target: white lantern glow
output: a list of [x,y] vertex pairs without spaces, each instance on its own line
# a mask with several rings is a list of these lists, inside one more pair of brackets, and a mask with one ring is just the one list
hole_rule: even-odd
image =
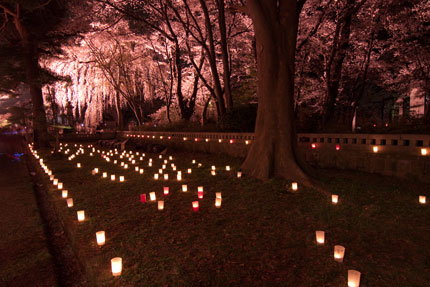
[[230,171],[230,166],[228,164],[226,167],[226,171]]
[[163,187],[163,191],[164,195],[168,195],[169,193],[169,187]]
[[168,180],[169,176],[168,174],[164,174],[164,180]]
[[137,172],[139,172],[139,167],[137,165],[135,168],[136,173]]
[[421,204],[425,204],[426,202],[426,196],[419,196],[419,203]]
[[114,174],[112,175],[111,175],[110,179],[111,177],[111,181],[115,181],[116,177]]
[[372,150],[373,150],[374,153],[377,153],[379,150],[378,146],[373,146]]
[[345,251],[345,247],[339,245],[335,245],[334,248],[334,260],[338,262],[343,262],[344,255]]
[[73,207],[73,199],[72,198],[68,198],[67,201],[67,206],[70,207],[68,208]]
[[216,198],[217,198],[221,199],[222,197],[222,193],[220,192],[216,192]]
[[120,276],[122,271],[122,258],[120,257],[116,257],[112,259],[111,260],[111,267],[113,276]]
[[215,206],[216,208],[220,208],[221,206],[222,199],[220,198],[216,198],[215,202]]
[[213,164],[211,167],[211,170],[216,170],[216,168]]
[[98,245],[101,246],[105,244],[105,231],[99,231],[97,232],[96,233],[96,240]]
[[66,189],[62,190],[62,198],[67,198],[68,196],[68,190],[64,190]]
[[159,174],[163,174],[163,169],[159,169],[158,172]]
[[192,169],[190,167],[187,171],[188,174],[191,174],[192,173]]
[[182,180],[182,175],[178,173],[177,176],[177,180],[180,181]]
[[316,231],[316,240],[317,244],[321,245],[325,243],[325,232],[323,231]]
[[156,196],[155,192],[150,192],[149,196],[150,194],[150,199],[151,201],[155,201],[156,200]]
[[81,164],[79,163],[77,163],[77,168],[81,168]]
[[79,222],[81,222],[85,220],[85,212],[84,210],[81,210],[77,211],[77,217]]
[[119,179],[120,182],[124,182],[125,179],[124,176],[120,176]]
[[298,189],[298,183],[297,182],[293,182],[291,186],[291,187],[293,191],[297,191]]
[[348,287],[359,287],[360,283],[360,279],[361,273],[359,271],[353,270],[348,270]]
[[182,192],[187,192],[188,191],[187,186],[188,185],[182,185]]
[[124,167],[124,169],[128,169],[128,164],[125,164]]
[[163,210],[164,208],[164,201],[158,201],[158,210]]
[[192,160],[192,164],[195,164],[196,162],[196,160]]
[[103,173],[102,177],[105,178],[107,178],[107,172],[103,172]]
[[99,171],[99,169],[98,168],[94,168],[94,172],[97,174]]
[[154,174],[154,180],[158,180],[159,178],[159,174],[157,173],[158,174]]
[[198,188],[198,192],[203,192],[203,188],[204,190],[203,186],[198,186],[197,190]]
[[152,167],[152,162],[149,162],[148,165],[150,167]]
[[211,175],[214,176],[216,175],[216,171],[215,170],[211,170]]
[[57,190],[61,190],[63,187],[63,183],[62,182],[58,182],[57,188],[59,189]]
[[332,194],[332,202],[333,204],[337,204],[338,202],[338,195]]
[[139,169],[139,173],[142,174],[144,173],[144,169]]
[[242,173],[243,172],[239,171],[237,173],[237,178],[241,178],[242,177]]
[[428,154],[428,150],[425,148],[421,148],[421,154],[422,156],[426,156]]
[[53,181],[53,185],[58,185],[58,179],[54,179]]

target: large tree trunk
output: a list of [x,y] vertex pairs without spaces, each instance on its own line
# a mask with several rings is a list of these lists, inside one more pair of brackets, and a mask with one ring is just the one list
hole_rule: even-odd
[[274,176],[310,183],[298,160],[296,136],[294,118],[294,67],[298,17],[296,0],[280,0],[278,8],[275,1],[247,0],[247,7],[254,24],[257,46],[258,88],[257,86],[258,106],[254,140],[242,168],[247,174],[264,180]]
[[38,58],[36,53],[35,48],[30,41],[24,41],[26,46],[25,49],[27,50],[25,62],[26,68],[26,78],[29,88],[32,101],[33,124],[34,142],[35,148],[46,147],[50,147],[49,140],[49,136],[47,131],[47,127],[46,116],[44,105],[42,92],[42,88],[39,77],[39,69]]

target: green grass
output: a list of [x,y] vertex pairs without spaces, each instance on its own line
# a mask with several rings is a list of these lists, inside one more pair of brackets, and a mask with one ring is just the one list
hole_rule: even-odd
[[[170,181],[153,181],[153,175],[162,164],[157,155],[146,154],[145,164],[138,164],[146,170],[144,175],[137,174],[132,166],[126,171],[119,166],[102,160],[97,153],[91,158],[88,151],[69,162],[66,157],[51,157],[47,151],[41,152],[48,165],[68,190],[75,203],[74,208],[67,208],[59,192],[52,188],[52,195],[80,255],[88,266],[94,281],[101,286],[346,286],[347,269],[355,269],[362,272],[361,286],[427,286],[430,281],[430,250],[429,205],[418,205],[418,194],[428,194],[428,186],[415,182],[406,182],[391,178],[367,174],[335,171],[320,171],[321,185],[340,197],[340,203],[334,207],[328,197],[312,190],[300,187],[296,195],[286,191],[284,180],[272,180],[265,183],[246,177],[237,180],[235,174],[242,160],[220,155],[181,153],[172,154],[174,162],[183,173],[184,181],[178,184],[173,172],[169,171]],[[165,210],[158,212],[156,203],[139,203],[139,194],[146,193],[148,198],[151,191],[156,191],[158,199],[165,199]],[[91,171],[94,167],[127,177],[125,183],[113,182],[98,175],[92,176]],[[110,272],[110,258],[122,256],[124,268],[122,276],[114,278]],[[346,246],[344,263],[338,263],[333,260],[333,247],[338,244]],[[197,188],[203,184],[205,192],[198,212],[193,212],[191,202],[197,199]],[[99,230],[106,230],[107,244],[101,248],[96,246],[95,233]],[[315,244],[315,230],[326,230],[326,242],[322,247]],[[83,224],[76,221],[76,210],[84,209],[88,218]],[[216,192],[222,192],[222,207],[218,210],[214,205]],[[217,176],[210,176],[210,165],[217,165]],[[148,168],[146,161],[150,156],[154,159],[154,168]],[[162,196],[162,190],[165,185],[170,187],[170,195]],[[200,169],[190,163],[193,158],[204,165]],[[189,191],[184,193],[180,191],[182,184],[188,184]],[[234,171],[227,173],[224,169],[228,163]],[[192,167],[194,172],[190,175],[186,174],[186,169]],[[75,168],[77,161],[84,166],[80,169]]]

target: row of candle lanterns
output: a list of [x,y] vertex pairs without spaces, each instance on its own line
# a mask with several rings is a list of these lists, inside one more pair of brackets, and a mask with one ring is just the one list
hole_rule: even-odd
[[[232,144],[236,142],[243,143],[248,146],[251,142],[251,140],[238,141],[233,139],[230,139],[229,141],[228,139],[228,143]],[[196,142],[203,141],[204,139],[204,142],[211,142],[211,139],[207,138],[199,138],[195,137],[194,140]],[[145,135],[141,135],[127,134],[126,137],[140,138],[144,139],[145,137]],[[156,139],[157,137],[153,135],[153,136],[146,135],[146,138],[151,139]],[[182,137],[183,142],[184,141],[188,141],[190,139],[187,137]],[[218,139],[217,141],[218,143],[222,143],[225,141],[222,139]],[[163,136],[159,136],[159,139],[162,140],[166,137]],[[170,135],[166,138],[169,140],[173,139],[172,138]]]
[[[427,156],[429,154],[429,150],[426,148],[420,148],[420,152],[421,156]],[[373,153],[377,153],[381,151],[380,150],[379,146],[375,145],[371,147],[371,149]],[[317,144],[316,143],[312,143],[311,146],[312,149],[316,149],[317,148]],[[338,143],[336,146],[335,144],[335,148],[338,152],[341,148],[339,144]]]

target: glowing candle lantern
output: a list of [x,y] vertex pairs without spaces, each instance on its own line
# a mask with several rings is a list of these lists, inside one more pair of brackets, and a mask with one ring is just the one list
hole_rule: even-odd
[[316,144],[314,143],[312,143],[311,146],[312,149],[316,149]]
[[220,208],[221,206],[222,199],[220,198],[216,198],[215,202],[215,206],[216,208]]
[[180,181],[182,180],[182,176],[179,172],[177,175],[177,180]]
[[115,181],[116,177],[114,174],[112,175],[111,176],[111,181]]
[[182,185],[182,192],[187,192],[188,191],[187,186],[188,185]]
[[378,146],[373,146],[373,148],[372,148],[374,153],[377,153],[379,150]]
[[161,155],[159,155],[159,159],[162,159],[163,156]]
[[134,163],[135,165],[135,160],[134,159],[131,161],[133,165]]
[[81,222],[85,220],[85,212],[84,210],[81,210],[77,211],[77,217],[79,222]]
[[139,172],[139,167],[137,165],[135,168],[136,173],[137,172]]
[[160,169],[158,170],[159,174],[163,174],[163,169]]
[[117,164],[117,160],[113,160],[115,161],[112,163]]
[[199,189],[198,193],[198,197],[199,199],[203,199],[203,190],[200,191]]
[[237,174],[237,178],[241,178],[242,176],[242,172],[238,171]]
[[185,137],[183,137],[183,141],[186,141],[188,139]]
[[340,150],[340,145],[336,145],[336,149],[337,151]]
[[198,163],[198,168],[199,168],[203,165],[201,163]]
[[176,166],[173,166],[172,169],[174,171],[178,170],[177,169]]
[[196,160],[192,160],[192,164],[195,164],[196,162]]
[[211,166],[211,170],[216,170],[216,168],[213,164],[213,166]]
[[67,201],[67,206],[70,207],[68,208],[73,207],[73,199],[72,198],[68,198]]
[[324,244],[325,240],[325,232],[323,231],[316,231],[316,240],[317,244],[321,245]]
[[291,186],[291,187],[293,191],[297,191],[298,189],[298,183],[297,182],[293,182]]
[[58,185],[58,179],[55,179],[54,177],[53,181],[53,185]]
[[221,192],[217,192],[216,194],[216,198],[217,198],[221,199],[222,197],[222,193]]
[[81,168],[81,164],[79,163],[77,163],[77,168]]
[[124,162],[120,162],[122,163],[119,165],[124,166]]
[[344,255],[345,251],[345,247],[339,245],[335,245],[334,248],[334,260],[338,262],[343,262]]
[[428,153],[427,149],[423,148],[421,148],[421,154],[422,156],[426,156]]
[[62,198],[67,198],[68,196],[68,190],[62,190]]
[[164,174],[164,180],[168,180],[169,176],[168,174]]
[[122,258],[120,257],[116,257],[112,259],[111,260],[111,267],[113,276],[120,276],[122,271]]
[[207,138],[204,140],[207,142],[209,142],[209,139]]
[[152,162],[149,162],[148,165],[150,167],[152,167]]
[[191,174],[192,173],[192,169],[190,168],[187,170],[188,174]]
[[99,171],[99,169],[98,168],[94,168],[94,172],[97,174]]
[[128,164],[125,164],[124,167],[124,169],[128,169]]
[[199,210],[199,202],[197,201],[193,201],[192,203],[193,211],[196,212]]
[[338,195],[333,194],[332,197],[332,202],[333,204],[337,204],[338,202]]
[[146,201],[146,194],[140,194],[140,201],[143,203],[147,202]]
[[231,171],[230,166],[227,165],[226,167],[226,171],[230,171],[230,169]]
[[162,169],[166,169],[166,165],[164,163],[162,166]]
[[169,187],[163,187],[163,191],[164,195],[168,195],[169,193]]
[[348,287],[359,287],[360,283],[360,279],[361,273],[359,271],[353,270],[348,270]]
[[159,174],[154,174],[154,180],[158,180],[159,178]]
[[198,188],[198,192],[203,192],[204,189],[203,186],[198,186],[197,190]]
[[124,182],[125,179],[124,176],[120,176],[119,179],[120,182]]
[[215,170],[211,170],[211,175],[215,176],[216,175],[216,171]]
[[61,190],[63,187],[63,183],[62,182],[58,182],[58,186],[57,184],[58,190]]
[[164,208],[164,201],[158,201],[158,210],[163,210]]
[[143,168],[142,170],[141,168],[139,171],[140,174],[143,174],[144,172]]
[[103,178],[107,178],[107,172],[103,172],[102,176]]
[[249,141],[247,140],[245,140],[245,144],[248,145],[249,143]]
[[235,143],[233,142],[235,141],[231,139],[229,142],[231,144]]
[[426,196],[419,196],[419,203],[421,204],[425,204],[426,202]]
[[222,141],[222,139],[217,140],[219,141],[220,144]]
[[98,245],[101,246],[105,244],[105,231],[99,231],[97,232],[96,233],[96,240]]
[[155,201],[156,200],[156,196],[155,192],[150,192],[150,199],[151,201]]

